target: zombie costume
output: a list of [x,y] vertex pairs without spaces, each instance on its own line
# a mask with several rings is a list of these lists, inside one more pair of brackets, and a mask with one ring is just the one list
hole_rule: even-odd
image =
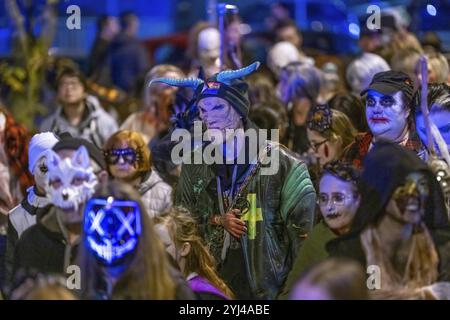
[[384,142],[376,145],[364,160],[364,170],[362,174],[361,205],[358,210],[349,233],[329,243],[327,249],[331,256],[346,257],[358,260],[365,268],[367,263],[367,255],[364,249],[368,245],[362,242],[370,238],[372,242],[377,242],[367,232],[373,232],[373,226],[377,225],[386,214],[386,208],[394,193],[404,182],[407,176],[414,172],[421,172],[427,177],[429,194],[427,199],[424,203],[424,214],[421,222],[417,227],[416,232],[424,232],[423,228],[426,226],[426,230],[430,235],[437,253],[439,262],[438,269],[438,281],[448,281],[450,277],[450,228],[443,199],[442,191],[434,175],[424,162],[419,159],[414,153],[396,144]]
[[[180,178],[175,197],[175,203],[187,208],[198,221],[200,232],[214,257],[219,264],[219,273],[238,298],[248,298],[271,299],[275,298],[306,235],[312,227],[314,221],[315,194],[306,165],[299,160],[296,155],[277,143],[265,140],[252,141],[251,143],[246,140],[243,147],[245,161],[241,164],[183,164]],[[200,79],[176,80],[167,79],[159,80],[169,84],[182,86],[191,85],[197,90],[195,97],[196,101],[210,97],[218,97],[227,101],[242,119],[245,131],[256,129],[247,118],[249,105],[246,95],[247,86],[240,78],[254,71],[258,65],[254,64],[239,70],[222,72],[206,82]],[[214,223],[212,218],[220,214],[223,216],[233,208],[240,208],[242,215],[241,220],[246,222],[247,232],[238,240],[221,226]],[[231,112],[224,118],[209,116],[208,121],[214,127],[237,129],[235,113]],[[261,160],[266,157],[272,159],[276,154],[279,166],[277,171],[271,175],[262,173],[264,166]],[[258,151],[255,158],[248,157],[251,144],[257,147]],[[203,151],[199,148],[194,153]]]

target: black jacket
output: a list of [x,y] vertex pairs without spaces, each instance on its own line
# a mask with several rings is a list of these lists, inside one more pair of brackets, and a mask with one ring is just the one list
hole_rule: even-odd
[[60,225],[57,220],[56,215],[58,208],[52,207],[42,220],[35,225],[26,230],[18,241],[14,255],[13,274],[16,275],[19,271],[27,273],[31,271],[36,272],[61,274],[66,277],[66,269],[75,261],[78,245],[70,246],[65,235],[66,231],[61,229]]

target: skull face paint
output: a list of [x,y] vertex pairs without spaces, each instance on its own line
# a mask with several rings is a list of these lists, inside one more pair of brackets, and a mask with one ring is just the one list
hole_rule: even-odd
[[[53,202],[55,206],[68,211],[78,211],[80,205],[92,196],[94,189],[97,184],[97,179],[92,168],[87,150],[84,146],[80,146],[71,158],[61,158],[55,151],[50,150],[47,156],[48,176],[48,186],[46,187],[47,197]],[[79,214],[80,223],[82,218]]]
[[[215,144],[221,144],[228,140],[226,129],[237,130],[243,126],[241,118],[238,112],[225,100],[221,98],[215,97],[208,97],[200,100],[198,106],[200,113],[200,117],[206,126],[208,130],[214,129],[219,130],[222,134],[222,138],[218,141],[214,141]],[[228,133],[229,136],[233,133]]]
[[355,187],[352,182],[342,180],[330,174],[325,174],[320,181],[320,185],[319,204],[321,213],[327,225],[338,234],[343,234],[349,229],[360,203],[360,198],[355,193]]
[[44,190],[47,188],[48,178],[47,176],[48,170],[46,158],[47,157],[43,156],[37,162],[34,168],[33,173],[34,178],[36,186]]
[[388,205],[387,209],[393,216],[397,220],[407,223],[415,224],[420,222],[425,212],[425,205],[430,193],[427,176],[421,172],[413,172],[407,176],[404,183],[396,188]]
[[84,229],[87,248],[91,251],[100,262],[108,266],[116,265],[132,254],[137,247],[142,228],[140,208],[138,203],[134,201],[127,201],[117,200],[110,197],[106,199],[100,198],[94,198],[88,201],[85,211]]
[[402,100],[402,94],[400,91],[391,96],[382,94],[374,90],[369,90],[367,95],[366,106],[366,117],[370,130],[374,137],[379,138],[383,138],[389,141],[397,141],[402,135],[407,125],[408,116],[410,111],[404,104]]

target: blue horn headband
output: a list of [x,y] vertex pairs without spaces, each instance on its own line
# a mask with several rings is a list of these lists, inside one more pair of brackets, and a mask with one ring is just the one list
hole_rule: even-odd
[[223,71],[217,74],[217,81],[220,82],[230,85],[232,80],[245,77],[246,76],[252,73],[258,69],[261,63],[257,61],[246,67],[236,70],[229,70]]
[[[229,70],[223,71],[217,74],[217,81],[230,85],[232,80],[244,77],[252,73],[258,69],[260,65],[260,62],[255,62],[250,65],[246,67],[236,70]],[[167,78],[161,77],[163,78],[157,78],[150,81],[149,86],[155,83],[164,83],[168,85],[179,87],[189,87],[195,89],[204,83],[203,79],[195,78],[183,78],[181,79]]]
[[157,78],[150,81],[149,86],[150,86],[155,83],[164,83],[171,86],[182,87],[189,87],[194,89],[195,90],[196,88],[204,83],[204,81],[200,79],[196,78],[184,78],[180,79],[170,78],[166,78],[162,77],[164,78]]

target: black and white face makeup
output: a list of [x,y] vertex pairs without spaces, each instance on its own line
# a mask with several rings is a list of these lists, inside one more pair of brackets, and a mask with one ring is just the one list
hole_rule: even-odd
[[421,172],[413,172],[407,176],[403,184],[397,187],[388,203],[387,210],[396,220],[406,223],[416,224],[420,222],[425,213],[425,205],[430,193],[427,176]]
[[[450,111],[436,107],[433,105],[430,110],[431,110],[429,116],[431,120],[436,126],[440,132],[450,151]],[[422,142],[426,145],[428,144],[427,135],[424,119],[423,115],[421,113],[416,115],[416,124],[417,132]]]
[[369,90],[366,99],[366,117],[370,130],[374,137],[381,138],[391,141],[396,141],[400,138],[406,127],[410,110],[404,105],[401,91],[397,92],[391,96],[382,94],[374,90]]
[[217,97],[206,97],[208,98],[201,99],[198,104],[201,119],[206,126],[208,130],[214,129],[219,131],[222,133],[222,137],[221,141],[215,141],[214,144],[220,144],[228,140],[227,135],[226,129],[236,130],[243,127],[243,123],[239,114],[227,101],[221,98]]
[[338,234],[342,234],[348,231],[358,208],[360,203],[360,197],[356,192],[355,187],[352,182],[342,180],[330,174],[324,174],[320,181],[319,205],[321,213],[327,225]]
[[48,168],[46,162],[46,158],[47,157],[43,156],[37,162],[34,168],[33,173],[34,178],[36,186],[40,189],[44,191],[47,186],[48,182],[47,180],[47,176]]

